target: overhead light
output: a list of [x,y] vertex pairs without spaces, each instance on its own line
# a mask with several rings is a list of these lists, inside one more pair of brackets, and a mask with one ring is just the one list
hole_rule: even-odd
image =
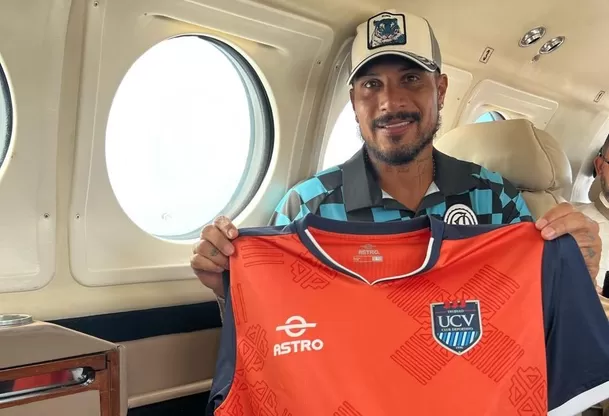
[[553,52],[561,46],[564,42],[566,38],[563,36],[559,36],[551,39],[542,45],[539,51],[540,54],[548,54]]
[[526,33],[522,37],[519,42],[519,47],[527,47],[535,43],[541,39],[545,35],[546,31],[545,27],[540,26],[530,30]]

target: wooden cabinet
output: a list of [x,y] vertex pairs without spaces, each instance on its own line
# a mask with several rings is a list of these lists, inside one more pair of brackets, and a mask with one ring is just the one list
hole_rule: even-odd
[[[124,352],[120,346],[55,325],[42,322],[34,322],[30,320],[20,325],[8,326],[0,326],[0,416],[27,415],[40,415],[41,409],[54,408],[54,414],[86,416],[120,416],[126,414],[126,406],[122,406],[121,367],[124,363]],[[53,416],[45,410],[45,416]]]

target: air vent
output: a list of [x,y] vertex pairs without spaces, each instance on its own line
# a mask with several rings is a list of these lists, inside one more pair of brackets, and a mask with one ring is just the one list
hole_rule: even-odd
[[546,31],[545,27],[540,26],[530,30],[526,33],[522,37],[519,42],[519,47],[527,47],[534,44],[538,41],[545,35]]
[[542,45],[539,51],[540,54],[548,54],[553,52],[559,48],[564,42],[566,38],[563,36],[559,36],[551,39]]

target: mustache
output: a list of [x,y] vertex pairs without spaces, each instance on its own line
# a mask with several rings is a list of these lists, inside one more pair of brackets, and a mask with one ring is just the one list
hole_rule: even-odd
[[385,126],[389,123],[395,120],[402,121],[410,121],[419,122],[421,118],[420,113],[414,112],[399,112],[391,114],[387,114],[376,119],[372,120],[372,128],[374,129],[381,128]]

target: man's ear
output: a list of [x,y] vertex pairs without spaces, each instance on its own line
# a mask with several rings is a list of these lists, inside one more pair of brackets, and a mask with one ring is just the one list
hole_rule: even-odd
[[438,105],[443,108],[447,89],[448,87],[448,78],[446,74],[439,74],[436,78],[438,94]]
[[599,156],[596,156],[594,160],[594,166],[596,173],[596,174],[598,177],[601,173],[604,162],[605,163],[603,159]]

